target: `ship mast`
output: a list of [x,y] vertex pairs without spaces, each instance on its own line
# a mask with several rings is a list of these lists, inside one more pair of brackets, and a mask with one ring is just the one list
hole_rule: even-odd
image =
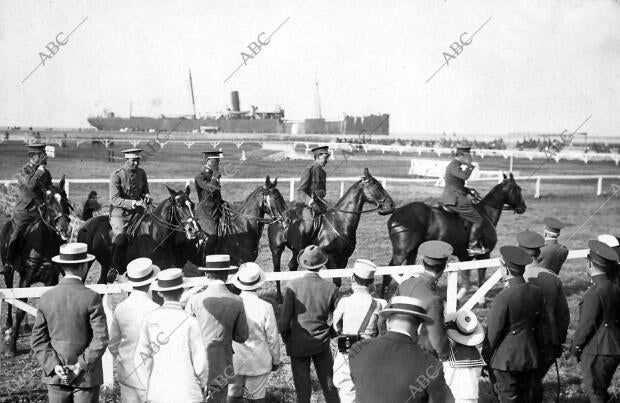
[[189,77],[191,96],[192,100],[193,112],[193,119],[196,119],[196,111],[194,95],[192,79],[191,72],[191,68],[189,71]]

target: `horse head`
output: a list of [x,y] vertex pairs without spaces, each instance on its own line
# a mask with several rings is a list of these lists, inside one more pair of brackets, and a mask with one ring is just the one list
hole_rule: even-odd
[[361,178],[361,183],[363,187],[363,201],[369,203],[376,205],[378,209],[378,213],[381,215],[388,215],[394,212],[395,208],[395,204],[390,196],[379,181],[370,174],[368,168],[364,168],[363,176]]
[[277,188],[277,177],[272,183],[269,176],[266,176],[265,184],[261,188],[261,192],[262,200],[260,210],[261,214],[268,214],[274,222],[278,221],[282,221],[284,212],[286,212],[288,206],[285,200]]
[[503,181],[499,185],[501,188],[503,195],[503,204],[508,205],[512,209],[518,214],[523,214],[526,210],[526,204],[522,195],[522,191],[520,186],[516,182],[512,173],[507,176],[503,173]]
[[190,186],[186,186],[185,190],[179,191],[178,192],[166,186],[170,195],[168,201],[172,207],[173,220],[176,221],[176,225],[182,225],[187,239],[193,239],[196,237],[200,230],[194,215],[194,204],[189,197],[191,191]]
[[43,199],[44,209],[40,211],[41,217],[44,223],[56,233],[63,241],[67,241],[70,236],[71,223],[69,215],[70,211],[70,205],[64,188],[65,182],[65,175],[63,175],[57,187],[53,185],[45,191]]

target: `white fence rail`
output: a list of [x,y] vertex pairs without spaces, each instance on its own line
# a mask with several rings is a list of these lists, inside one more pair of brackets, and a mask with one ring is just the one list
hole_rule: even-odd
[[[446,269],[447,283],[447,289],[446,312],[453,312],[457,311],[458,275],[459,271],[464,271],[482,268],[495,268],[501,266],[498,258],[484,260],[449,263]],[[0,304],[3,300],[32,315],[36,315],[36,308],[19,300],[21,298],[38,298],[52,287],[33,287],[24,288],[0,289]],[[108,294],[118,294],[132,289],[126,282],[122,284],[100,285],[87,285],[91,290],[103,295],[105,313],[110,327],[113,313],[108,298]],[[412,276],[423,271],[423,267],[419,265],[408,265],[404,266],[385,266],[377,268],[375,275],[390,275],[399,283]],[[485,296],[502,277],[502,269],[497,269],[485,282],[460,308],[471,309]],[[288,281],[303,276],[305,271],[295,272],[267,272],[266,281]],[[104,372],[104,385],[113,386],[113,359],[107,350],[103,358]],[[322,278],[344,278],[351,277],[354,269],[333,269],[318,271]],[[587,257],[588,249],[569,251],[568,260]],[[207,285],[208,281],[205,277],[190,278],[193,287],[200,287]],[[197,288],[192,288],[189,293],[197,292]]]
[[[597,186],[596,195],[599,196],[603,193],[603,179],[620,179],[620,175],[539,175],[528,177],[514,177],[518,181],[535,181],[535,198],[541,197],[541,185],[543,180],[556,181],[579,181],[588,180],[597,181]],[[382,182],[383,187],[387,189],[390,183],[408,184],[419,184],[426,183],[438,186],[443,182],[442,178],[412,178],[380,177],[375,177]],[[92,178],[88,179],[65,179],[65,190],[69,196],[71,184],[105,184],[109,183],[109,178],[95,179]],[[165,178],[163,179],[149,179],[149,183],[180,183],[190,186],[193,182],[193,178]],[[221,183],[264,183],[265,178],[222,178]],[[348,182],[356,182],[360,177],[333,177],[326,180],[329,182],[340,182],[340,198],[344,194],[345,188],[344,184]],[[279,183],[289,182],[289,201],[295,200],[296,192],[295,182],[299,182],[299,178],[278,178]],[[468,183],[477,182],[485,182],[494,181],[501,182],[503,176],[499,175],[497,179],[487,178],[470,179]],[[18,182],[14,180],[0,180],[0,184],[7,186]]]

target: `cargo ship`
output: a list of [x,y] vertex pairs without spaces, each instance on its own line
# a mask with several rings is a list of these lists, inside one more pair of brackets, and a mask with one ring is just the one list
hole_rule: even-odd
[[100,116],[88,117],[88,122],[98,130],[115,131],[137,131],[156,132],[163,131],[213,133],[259,133],[304,134],[349,134],[370,133],[380,135],[389,135],[389,114],[384,114],[360,116],[346,116],[341,120],[331,121],[320,117],[307,119],[296,121],[288,121],[284,119],[285,113],[283,109],[279,107],[272,111],[259,111],[256,106],[252,106],[250,110],[242,111],[240,107],[240,100],[238,91],[231,91],[231,108],[225,113],[218,116],[197,116],[195,112],[195,105],[190,71],[190,84],[194,113],[188,116],[168,117],[162,115],[158,117],[138,117],[134,116],[124,117],[118,117],[112,112],[107,112]]

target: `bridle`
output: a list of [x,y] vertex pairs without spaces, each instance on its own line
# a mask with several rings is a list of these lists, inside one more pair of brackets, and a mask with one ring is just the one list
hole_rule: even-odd
[[366,177],[362,177],[361,181],[363,185],[362,190],[364,195],[369,203],[373,204],[377,207],[371,209],[358,211],[350,211],[341,209],[334,206],[322,198],[317,196],[317,199],[321,201],[329,210],[331,210],[348,214],[364,214],[374,212],[383,209],[386,198],[378,201],[369,192],[367,188],[367,184],[371,183],[370,178]]
[[233,215],[240,216],[249,220],[255,220],[259,223],[269,225],[279,222],[283,222],[283,217],[279,214],[275,214],[274,210],[272,206],[270,198],[271,194],[269,188],[263,188],[261,195],[262,199],[261,206],[266,208],[266,213],[271,217],[268,219],[239,212],[231,208],[227,205],[223,205],[223,209]]
[[[57,228],[57,223],[62,217],[66,218],[70,220],[69,215],[65,214],[62,208],[62,203],[58,202],[61,212],[56,214],[52,216],[46,202],[37,205],[37,210],[42,222],[62,239],[66,238]],[[52,190],[47,190],[45,197],[49,197],[52,193]],[[46,214],[50,218],[49,222],[45,219]],[[45,207],[47,214],[43,212],[42,207]],[[57,194],[61,195],[59,192]]]

